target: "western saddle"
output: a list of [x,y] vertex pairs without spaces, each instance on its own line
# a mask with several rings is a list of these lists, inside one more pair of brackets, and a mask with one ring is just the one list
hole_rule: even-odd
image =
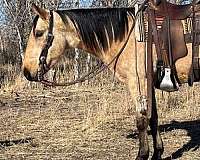
[[[200,34],[200,5],[194,0],[191,4],[185,5],[177,5],[169,3],[165,0],[161,0],[157,6],[153,0],[148,0],[148,6],[145,10],[144,14],[148,17],[147,50],[148,57],[152,57],[152,44],[155,44],[155,47],[157,55],[157,60],[156,73],[154,76],[154,86],[162,90],[169,91],[173,91],[178,90],[180,83],[176,71],[175,62],[179,59],[186,56],[188,52],[186,45],[186,43],[192,43],[192,64],[188,82],[191,87],[194,82],[200,81],[200,69],[199,56]],[[191,31],[186,34],[185,35],[182,20],[188,21],[188,18],[191,23]],[[149,59],[147,59],[147,70],[148,72],[148,66],[152,66],[149,70],[153,72],[152,65]],[[148,82],[148,75],[147,80]]]

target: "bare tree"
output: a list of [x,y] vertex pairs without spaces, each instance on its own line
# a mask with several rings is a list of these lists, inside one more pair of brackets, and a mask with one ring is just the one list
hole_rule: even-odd
[[[1,4],[0,13],[1,14],[0,21],[0,63],[4,61],[4,63],[15,63],[20,64],[25,48],[31,28],[32,21],[34,17],[31,8],[32,3],[38,5],[43,8],[50,9],[56,9],[63,8],[61,9],[70,8],[77,8],[83,6],[79,0],[21,0],[0,0],[0,6]],[[75,78],[80,77],[80,72],[89,72],[90,68],[91,68],[98,63],[91,63],[96,60],[88,54],[82,56],[83,52],[79,50],[75,50],[74,54],[75,62],[76,62],[73,67],[74,69]],[[119,0],[90,0],[86,7],[102,7],[125,6],[129,0],[123,0],[123,2]]]

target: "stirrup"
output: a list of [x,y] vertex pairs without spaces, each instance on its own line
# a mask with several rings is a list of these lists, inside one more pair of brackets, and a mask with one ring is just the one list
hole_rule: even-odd
[[178,82],[177,82],[175,77],[173,77],[175,76],[171,74],[171,69],[167,67],[168,68],[164,68],[165,72],[164,70],[164,76],[160,84],[160,89],[164,91],[170,92],[177,91],[179,88]]

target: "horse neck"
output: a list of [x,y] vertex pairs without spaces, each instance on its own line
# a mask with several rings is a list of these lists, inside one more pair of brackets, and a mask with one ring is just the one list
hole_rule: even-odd
[[134,31],[131,30],[132,26],[134,22],[131,19],[131,22],[129,22],[129,30],[128,32],[122,41],[113,41],[108,50],[104,51],[103,49],[99,51],[98,51],[94,49],[89,48],[85,45],[84,44],[80,39],[80,41],[79,45],[76,47],[78,48],[85,51],[90,54],[93,55],[101,60],[105,63],[108,64],[115,59],[117,55],[121,54],[121,52],[124,52],[124,48],[129,44],[130,39],[134,39],[132,38],[136,35],[134,35]]
[[[126,40],[127,34],[125,29],[127,24],[129,29],[128,34],[134,23],[133,17],[131,11],[127,11],[127,14],[123,13],[126,11],[122,10],[123,16],[125,15],[129,17],[120,18],[116,18],[116,14],[113,16],[115,20],[119,20],[119,23],[121,23],[121,25],[116,25],[116,23],[112,22],[111,24],[113,28],[109,28],[109,24],[106,30],[107,34],[108,42],[102,41],[103,38],[97,33],[99,33],[99,29],[101,30],[104,37],[105,39],[106,34],[103,30],[106,28],[101,27],[104,25],[97,26],[98,22],[95,22],[93,28],[93,32],[90,27],[88,27],[89,31],[87,29],[87,25],[88,23],[85,24],[82,20],[76,22],[76,17],[80,15],[73,16],[67,13],[65,16],[66,20],[67,18],[67,23],[65,23],[69,26],[66,28],[71,28],[67,34],[68,38],[67,41],[72,43],[68,45],[73,48],[78,48],[84,50],[93,55],[94,55],[99,58],[106,63],[111,59],[119,52]],[[95,36],[91,35],[93,36],[87,35],[93,33],[97,35]],[[113,31],[113,36],[110,34],[112,29]],[[79,28],[81,31],[81,33],[79,33]],[[74,41],[78,42],[79,43],[74,43]],[[96,44],[94,42],[97,40]],[[87,19],[88,22],[88,16],[86,19]],[[100,46],[102,46],[102,50],[101,48]],[[106,20],[105,23],[107,22]],[[118,32],[117,34],[115,33]]]
[[103,51],[104,50],[98,51],[97,51],[94,49],[87,48],[83,43],[79,43],[81,44],[76,48],[78,48],[85,51],[90,54],[98,58],[105,63],[108,64],[115,59],[118,54],[120,54],[122,48],[126,46],[125,42],[126,44],[127,35],[124,39],[124,41],[119,41],[111,43],[113,44],[107,49],[109,50]]

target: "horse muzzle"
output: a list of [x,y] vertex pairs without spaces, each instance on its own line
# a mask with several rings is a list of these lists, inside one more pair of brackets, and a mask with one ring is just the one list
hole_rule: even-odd
[[36,72],[36,74],[33,74],[26,68],[23,69],[24,76],[25,76],[27,80],[32,81],[38,81],[38,77]]

